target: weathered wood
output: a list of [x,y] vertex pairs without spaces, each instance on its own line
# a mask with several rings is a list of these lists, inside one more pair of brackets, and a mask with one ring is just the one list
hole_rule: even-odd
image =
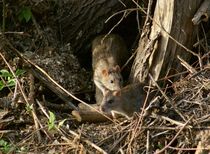
[[[96,0],[98,1],[92,0],[71,0],[65,5],[69,5],[68,15],[65,14],[65,17],[62,17],[60,21],[61,28],[62,34],[62,38],[64,42],[70,42],[73,49],[77,52],[81,47],[86,42],[91,38],[91,36],[95,35],[104,30],[105,26],[105,20],[106,20],[112,15],[120,10],[126,9],[126,5],[132,1],[128,0],[120,0],[122,1],[116,0]],[[112,23],[113,27],[116,23]]]
[[209,18],[210,14],[210,2],[209,0],[205,0],[201,5],[200,7],[194,16],[192,20],[192,23],[193,21],[194,25],[198,25],[201,21],[203,21],[207,22]]
[[[162,77],[163,77],[176,72],[171,72],[171,70],[175,70],[180,73],[183,69],[177,57],[178,55],[187,62],[189,62],[191,54],[184,49],[180,44],[189,49],[192,48],[193,41],[195,38],[195,32],[196,28],[192,22],[192,18],[202,1],[203,0],[194,0],[196,1],[187,0],[183,1],[179,0],[173,0],[169,1],[165,0],[157,0],[154,14],[151,31],[148,25],[143,30],[137,51],[137,55],[134,61],[131,72],[130,77],[131,81],[134,82],[138,80],[144,82],[147,78],[150,72],[155,80],[157,80]],[[149,43],[151,46],[147,47]]]
[[74,110],[73,109],[72,114],[77,121],[82,123],[85,122],[101,122],[108,121],[109,119],[105,117],[113,118],[111,117],[113,116],[105,113],[99,113],[99,107],[101,107],[97,104],[91,104],[88,106],[82,103],[78,104],[78,106],[79,110]]
[[72,114],[78,122],[101,122],[108,121],[109,119],[105,117],[105,116],[109,117],[110,118],[112,118],[112,116],[108,114],[103,114],[105,115],[104,117],[103,115],[96,111],[81,110],[77,111],[78,110],[74,110],[73,109]]

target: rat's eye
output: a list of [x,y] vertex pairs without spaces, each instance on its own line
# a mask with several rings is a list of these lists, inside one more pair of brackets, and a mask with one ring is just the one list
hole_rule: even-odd
[[114,101],[112,99],[110,100],[107,101],[108,104],[112,104]]
[[110,80],[110,83],[114,83],[114,81],[112,80]]

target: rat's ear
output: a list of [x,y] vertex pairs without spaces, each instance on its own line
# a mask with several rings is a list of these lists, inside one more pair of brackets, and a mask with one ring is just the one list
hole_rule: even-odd
[[121,96],[121,91],[119,90],[117,90],[113,92],[113,95],[116,96]]
[[114,68],[114,69],[116,72],[120,72],[121,70],[120,71],[120,66],[118,65],[117,64]]
[[102,72],[103,77],[104,76],[108,76],[108,70],[107,69],[103,69]]

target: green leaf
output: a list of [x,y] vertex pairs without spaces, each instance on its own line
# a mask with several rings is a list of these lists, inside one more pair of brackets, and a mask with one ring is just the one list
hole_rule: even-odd
[[9,81],[8,79],[7,85],[8,87],[12,87],[15,86],[16,82],[16,79],[10,79]]
[[0,146],[4,146],[7,145],[7,142],[1,139],[0,142]]
[[27,103],[26,108],[27,112],[33,111],[32,110],[33,108],[33,104],[29,105]]
[[4,83],[1,79],[0,84],[0,91],[5,87]]
[[27,23],[32,17],[32,13],[30,8],[28,7],[23,7],[20,12],[18,16],[18,18],[21,22],[24,18]]
[[25,8],[24,13],[24,17],[27,23],[30,19],[31,19],[32,15],[30,8],[26,7],[28,8]]
[[4,69],[0,70],[0,76],[6,78],[14,76],[8,71],[9,70]]
[[0,142],[0,150],[2,150],[2,152],[7,153],[9,152],[11,147],[9,143],[1,139]]
[[15,73],[17,77],[18,76],[23,75],[26,71],[22,69],[17,69]]
[[55,114],[53,112],[49,111],[50,117],[49,116],[48,126],[48,130],[52,130],[51,129],[55,128]]

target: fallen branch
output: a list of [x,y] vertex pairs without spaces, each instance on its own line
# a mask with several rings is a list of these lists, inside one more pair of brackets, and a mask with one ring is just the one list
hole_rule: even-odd
[[197,11],[192,19],[192,21],[194,25],[198,25],[201,21],[207,22],[210,15],[210,2],[209,0],[205,0],[201,5],[199,9]]
[[[85,110],[74,110],[73,109],[72,114],[76,119],[79,122],[104,122],[110,120],[101,114],[95,111]],[[107,117],[111,118],[113,117],[109,114],[105,114]]]

